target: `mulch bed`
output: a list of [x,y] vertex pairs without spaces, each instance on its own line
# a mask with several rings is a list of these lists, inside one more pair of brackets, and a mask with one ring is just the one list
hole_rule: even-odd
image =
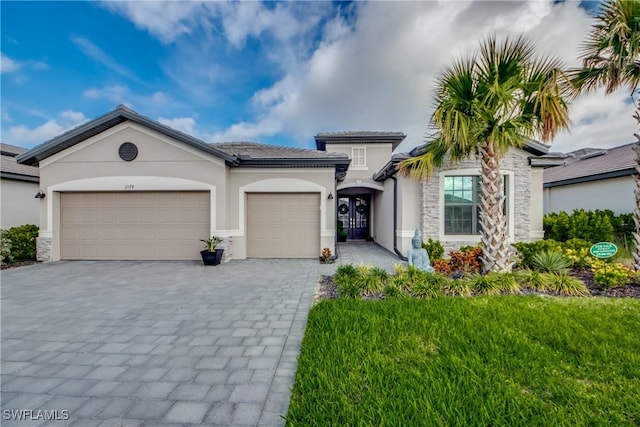
[[589,290],[592,296],[614,297],[619,298],[640,298],[640,284],[634,283],[625,286],[612,288],[605,290],[595,284],[593,278],[594,274],[588,270],[573,270],[571,274],[581,279],[585,284]]
[[27,266],[35,264],[39,263],[38,262],[34,260],[27,260],[29,261],[24,261],[18,262],[11,264],[1,264],[0,266],[0,270],[4,270],[17,267]]
[[[620,298],[640,298],[640,283],[635,283],[620,287],[611,288],[606,290],[596,285],[593,279],[593,273],[588,270],[572,270],[571,275],[580,278],[585,284],[589,290],[592,296]],[[329,299],[338,299],[339,295],[336,287],[332,280],[332,276],[322,276],[316,286],[313,301],[314,305],[322,300]],[[528,289],[523,289],[520,294],[539,294],[560,296],[551,292],[539,292]],[[383,299],[381,294],[363,297],[365,299]]]

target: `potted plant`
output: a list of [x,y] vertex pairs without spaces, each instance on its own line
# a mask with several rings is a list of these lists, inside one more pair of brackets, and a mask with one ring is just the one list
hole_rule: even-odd
[[217,245],[224,241],[221,237],[213,236],[207,239],[199,240],[205,244],[205,250],[200,251],[204,265],[216,265],[220,264],[223,255],[224,249],[217,249]]
[[346,242],[348,233],[344,229],[343,221],[339,220],[338,219],[337,226],[338,238],[338,242]]

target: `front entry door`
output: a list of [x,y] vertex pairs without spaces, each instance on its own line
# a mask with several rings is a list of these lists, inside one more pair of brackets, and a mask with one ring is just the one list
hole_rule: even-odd
[[369,227],[370,209],[370,195],[362,195],[356,196],[340,197],[338,203],[338,220],[342,221],[344,229],[348,233],[346,238],[351,239],[362,240],[367,239],[370,235]]

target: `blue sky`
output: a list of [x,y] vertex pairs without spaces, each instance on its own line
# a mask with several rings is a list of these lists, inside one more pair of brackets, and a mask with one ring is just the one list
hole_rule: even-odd
[[[591,22],[587,12],[594,4],[573,2],[353,2],[237,2],[2,2],[1,6],[1,122],[2,142],[32,147],[124,103],[140,113],[209,142],[243,140],[312,148],[315,133],[339,130],[382,130],[406,132],[407,140],[400,149],[404,150],[424,142],[431,110],[433,82],[438,72],[456,56],[473,51],[483,34],[526,34],[535,40],[541,52],[558,54],[568,65],[577,65],[577,50]],[[572,107],[573,130],[556,138],[551,149],[564,151],[589,146],[608,147],[630,142],[634,127],[626,93],[620,92],[606,98],[599,92],[577,100]]]

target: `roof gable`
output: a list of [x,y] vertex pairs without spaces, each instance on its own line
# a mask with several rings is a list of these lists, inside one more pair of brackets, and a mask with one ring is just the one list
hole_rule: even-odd
[[36,165],[42,160],[60,152],[126,121],[130,121],[152,129],[167,136],[220,158],[228,162],[233,162],[234,158],[226,153],[202,141],[143,116],[120,104],[115,110],[88,122],[58,136],[18,156],[16,161],[28,165]]

